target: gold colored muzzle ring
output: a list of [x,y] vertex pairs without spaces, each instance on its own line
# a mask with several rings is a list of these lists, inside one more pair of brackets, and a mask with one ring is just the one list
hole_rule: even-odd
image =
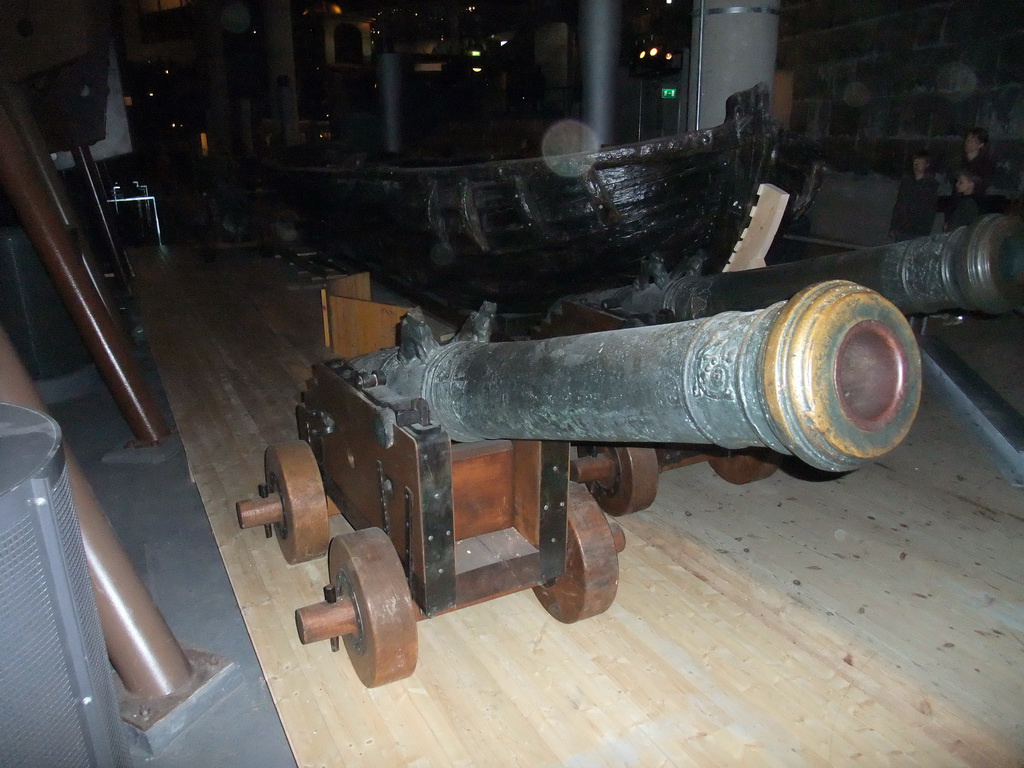
[[989,214],[983,217],[969,229],[969,238],[965,248],[964,256],[955,262],[955,281],[966,298],[966,308],[993,314],[1005,313],[1024,304],[1024,224],[1016,217]]
[[834,280],[807,287],[787,303],[774,321],[766,343],[764,363],[765,398],[768,410],[780,433],[779,437],[796,456],[820,457],[822,465],[831,463],[836,471],[844,471],[888,452],[901,442],[911,427],[919,405],[921,382],[920,356],[912,330],[900,311],[878,293],[849,281]]

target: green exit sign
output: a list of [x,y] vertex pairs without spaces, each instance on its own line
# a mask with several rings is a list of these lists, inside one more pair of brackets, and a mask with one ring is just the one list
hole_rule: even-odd
[[661,88],[661,98],[666,99],[677,99],[677,88],[666,88]]

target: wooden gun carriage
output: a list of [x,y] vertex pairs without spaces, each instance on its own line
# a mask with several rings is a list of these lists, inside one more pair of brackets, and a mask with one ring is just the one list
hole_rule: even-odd
[[[239,525],[275,531],[287,561],[297,563],[328,554],[329,581],[322,601],[296,610],[297,629],[304,644],[327,639],[338,650],[341,638],[361,680],[370,687],[404,678],[416,668],[416,621],[531,587],[551,615],[567,624],[602,613],[614,601],[624,534],[580,481],[593,481],[595,462],[571,455],[570,441],[605,444],[716,443],[727,448],[758,446],[796,455],[824,469],[851,469],[895,447],[910,428],[919,399],[920,365],[911,331],[900,313],[875,293],[837,280],[808,289],[791,300],[754,313],[732,313],[696,321],[534,341],[489,343],[494,306],[484,306],[446,346],[435,341],[417,309],[402,319],[400,345],[363,356],[317,364],[296,413],[301,441],[268,447],[260,498],[237,503]],[[329,539],[329,516],[340,512],[356,531]]]

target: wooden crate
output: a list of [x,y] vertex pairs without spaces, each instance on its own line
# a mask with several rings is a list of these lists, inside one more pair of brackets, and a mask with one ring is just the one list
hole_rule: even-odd
[[321,292],[325,345],[341,357],[349,358],[393,346],[397,343],[397,324],[411,308],[373,301],[371,297],[370,277],[367,272],[332,279]]

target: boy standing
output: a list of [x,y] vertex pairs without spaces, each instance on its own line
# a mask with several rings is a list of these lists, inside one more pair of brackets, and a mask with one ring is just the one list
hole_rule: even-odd
[[932,173],[929,153],[925,150],[920,150],[914,153],[912,161],[912,176],[903,177],[899,186],[890,226],[890,237],[897,242],[931,234],[936,209],[938,184]]
[[955,187],[956,193],[954,207],[947,220],[945,230],[951,231],[959,227],[968,225],[979,219],[981,210],[977,192],[982,183],[982,178],[968,170],[962,170],[958,173]]

